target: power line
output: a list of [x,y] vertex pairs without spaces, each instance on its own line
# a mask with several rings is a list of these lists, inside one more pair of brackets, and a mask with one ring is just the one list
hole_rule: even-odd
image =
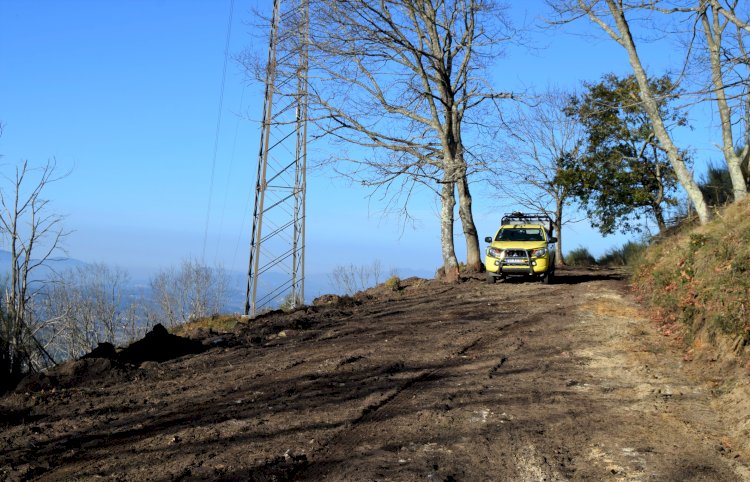
[[230,0],[230,4],[229,15],[227,23],[223,65],[219,97],[219,105],[216,124],[209,187],[208,203],[207,207],[201,260],[205,264],[205,258],[211,211],[213,194],[216,163],[223,110],[224,95],[225,89],[227,68],[229,56],[229,50],[231,37],[234,6],[234,0]]

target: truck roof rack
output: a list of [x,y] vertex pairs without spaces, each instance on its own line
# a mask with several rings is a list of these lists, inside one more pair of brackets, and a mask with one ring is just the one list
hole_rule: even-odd
[[544,213],[531,213],[514,212],[510,213],[507,213],[502,217],[501,222],[502,225],[517,223],[526,224],[530,224],[537,222],[544,225],[546,224],[547,230],[550,236],[552,236],[553,229],[551,217]]

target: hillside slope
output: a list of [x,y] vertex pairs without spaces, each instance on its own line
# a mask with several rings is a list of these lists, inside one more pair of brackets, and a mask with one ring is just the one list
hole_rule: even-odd
[[720,212],[711,223],[668,237],[648,249],[634,276],[634,286],[642,299],[656,311],[656,318],[666,324],[673,323],[684,335],[695,354],[701,354],[703,348],[710,347],[708,357],[735,358],[748,360],[750,336],[750,199],[731,205]]
[[[289,314],[273,313],[224,335],[205,333],[199,337],[209,350],[160,363],[120,364],[103,358],[74,361],[29,380],[17,392],[0,398],[0,478],[11,480],[277,480],[661,480],[749,480],[748,453],[736,424],[722,409],[722,382],[700,367],[684,361],[670,339],[660,335],[628,294],[626,284],[618,271],[561,270],[557,285],[515,282],[490,285],[470,278],[455,286],[412,278],[397,293],[382,288],[329,305],[308,307]],[[731,410],[748,411],[747,401],[738,400]]]

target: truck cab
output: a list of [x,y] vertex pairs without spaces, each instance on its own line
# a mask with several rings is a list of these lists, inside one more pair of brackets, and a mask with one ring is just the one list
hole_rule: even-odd
[[552,234],[552,222],[548,215],[536,213],[525,213],[515,212],[504,215],[501,221],[501,225],[494,237],[486,237],[485,242],[490,243],[486,250],[485,267],[487,283],[495,283],[498,279],[502,280],[510,276],[520,276],[537,278],[546,284],[551,283],[554,275],[555,265],[555,244],[557,240]]

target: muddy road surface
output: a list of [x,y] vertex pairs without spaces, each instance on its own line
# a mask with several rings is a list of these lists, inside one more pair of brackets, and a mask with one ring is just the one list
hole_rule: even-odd
[[742,430],[733,414],[748,407],[742,399],[726,412],[718,382],[687,362],[672,340],[660,333],[628,293],[626,283],[616,271],[560,271],[555,285],[511,281],[492,285],[470,278],[455,286],[412,278],[398,292],[379,288],[357,297],[284,314],[271,314],[229,334],[196,334],[209,350],[166,361],[127,364],[101,358],[71,362],[25,381],[16,392],[0,397],[0,480],[234,480],[557,481],[561,480],[674,481],[750,481]]

